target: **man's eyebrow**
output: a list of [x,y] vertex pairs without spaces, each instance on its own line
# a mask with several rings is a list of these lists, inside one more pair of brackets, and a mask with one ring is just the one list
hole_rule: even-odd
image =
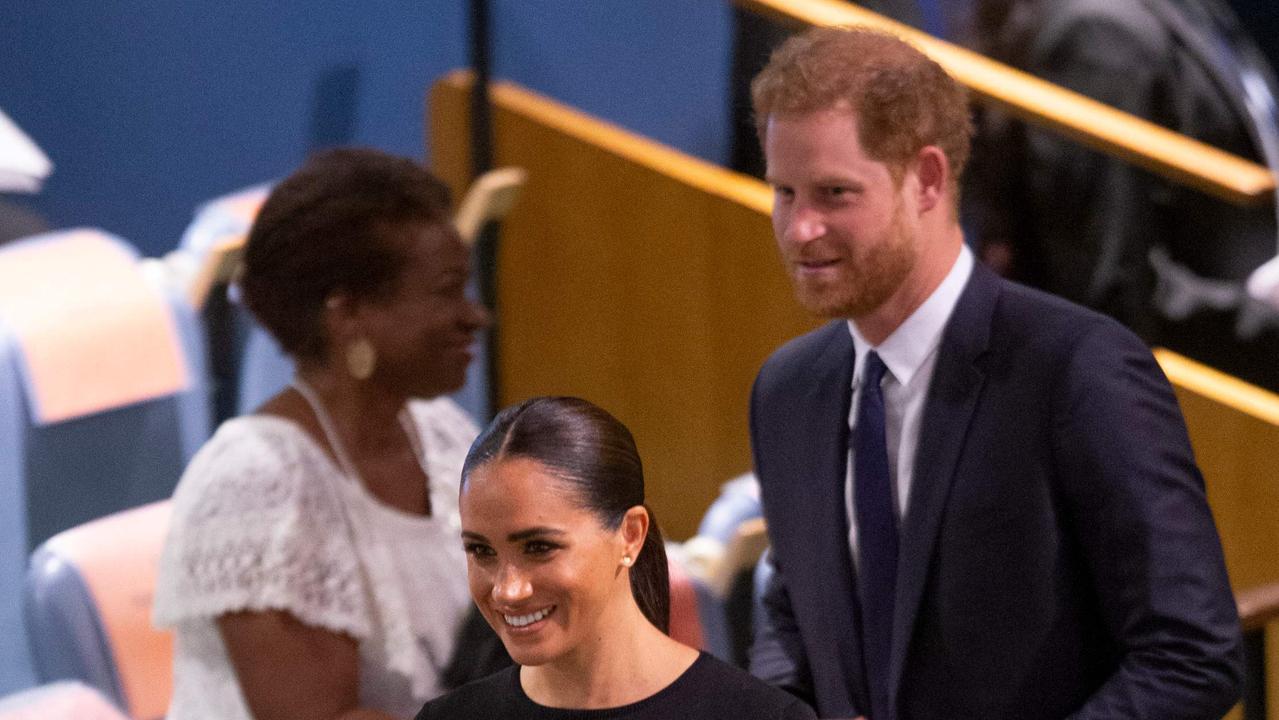
[[848,176],[828,176],[818,177],[813,183],[819,187],[830,187],[834,186],[847,187],[862,187],[864,182]]

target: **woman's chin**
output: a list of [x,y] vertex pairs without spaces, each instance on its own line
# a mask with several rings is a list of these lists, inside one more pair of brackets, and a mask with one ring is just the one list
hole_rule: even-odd
[[564,648],[552,638],[544,637],[540,632],[537,637],[526,634],[511,635],[503,632],[501,639],[508,653],[514,662],[522,666],[540,666],[554,661],[563,654]]
[[533,647],[503,641],[508,653],[516,664],[527,667],[534,667],[544,665],[554,661],[561,654],[552,651],[548,648]]

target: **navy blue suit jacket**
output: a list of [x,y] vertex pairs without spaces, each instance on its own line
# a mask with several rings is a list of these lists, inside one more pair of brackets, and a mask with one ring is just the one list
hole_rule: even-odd
[[[1000,279],[978,264],[944,332],[924,412],[912,489],[901,536],[890,680],[892,719],[1220,718],[1238,698],[1241,670],[1239,625],[1217,535],[1174,394],[1147,347],[1119,323],[1056,298]],[[853,343],[842,320],[787,343],[766,362],[753,389],[750,432],[776,569],[765,595],[766,623],[757,632],[751,671],[812,701],[821,717],[850,717],[867,712],[844,496]]]

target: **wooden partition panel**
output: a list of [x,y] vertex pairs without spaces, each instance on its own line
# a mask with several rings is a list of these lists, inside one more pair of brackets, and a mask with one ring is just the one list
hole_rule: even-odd
[[1188,424],[1197,459],[1204,472],[1209,498],[1218,522],[1233,584],[1239,590],[1279,581],[1279,396],[1165,350],[1156,350],[1156,356],[1172,382]]
[[[529,177],[522,196],[504,222],[498,265],[501,403],[508,404],[534,395],[561,393],[584,396],[614,413],[634,431],[645,465],[650,501],[668,536],[679,539],[690,536],[723,481],[750,468],[747,428],[748,391],[761,361],[781,342],[816,325],[794,302],[773,241],[769,217],[772,193],[761,183],[692,158],[508,84],[493,86],[496,164],[526,167]],[[458,191],[468,182],[467,75],[458,73],[437,83],[431,98],[432,155],[436,171]]]
[[735,0],[737,5],[797,26],[824,25],[863,25],[891,32],[913,43],[947,70],[957,81],[969,88],[977,99],[995,105],[1035,125],[1055,130],[1081,143],[1126,160],[1161,175],[1243,206],[1271,201],[1276,184],[1272,173],[1265,167],[1174,132],[932,36],[891,19],[842,0]]

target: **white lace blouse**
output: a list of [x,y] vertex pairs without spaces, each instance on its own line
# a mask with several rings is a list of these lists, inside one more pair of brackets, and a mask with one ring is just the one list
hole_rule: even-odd
[[465,454],[478,431],[465,413],[448,399],[410,402],[410,414],[419,432],[430,484],[431,518],[404,513],[377,500],[356,480],[341,471],[331,458],[300,426],[279,417],[253,415],[227,421],[192,460],[175,491],[172,524],[161,561],[154,611],[154,624],[175,629],[174,689],[168,720],[248,720],[250,716],[214,618],[238,610],[284,610],[307,624],[350,635],[360,642],[360,704],[411,719],[425,701],[440,693],[438,678],[451,656],[457,631],[470,603],[457,514],[458,483]]

